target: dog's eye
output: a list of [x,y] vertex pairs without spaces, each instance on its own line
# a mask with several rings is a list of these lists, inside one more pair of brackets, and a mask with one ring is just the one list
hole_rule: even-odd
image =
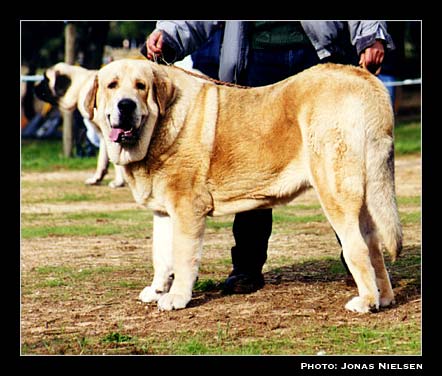
[[109,89],[113,89],[116,88],[117,84],[117,81],[112,81],[112,82],[108,84],[107,88]]
[[136,88],[139,90],[144,90],[146,89],[146,85],[145,84],[141,82],[137,82],[136,84]]

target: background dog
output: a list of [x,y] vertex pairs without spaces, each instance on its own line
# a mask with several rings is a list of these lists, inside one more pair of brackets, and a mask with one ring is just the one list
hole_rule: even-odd
[[152,283],[139,294],[144,302],[157,301],[160,310],[183,309],[191,299],[193,285],[197,277],[207,215],[222,215],[287,203],[308,188],[313,188],[331,225],[341,240],[344,257],[360,293],[346,304],[347,309],[358,312],[368,312],[393,303],[394,295],[383,258],[385,248],[395,260],[402,246],[402,233],[396,202],[394,183],[393,115],[389,96],[384,86],[377,78],[360,68],[330,64],[321,64],[273,85],[249,89],[221,86],[192,76],[176,68],[158,65],[148,61],[120,60],[111,63],[99,70],[86,86],[86,94],[78,106],[101,128],[111,161],[124,167],[125,175],[136,201],[154,210],[153,257],[155,273]]
[[[96,71],[83,68],[78,66],[74,66],[64,63],[59,63],[45,71],[44,78],[35,88],[35,92],[38,98],[53,105],[57,106],[61,109],[67,111],[72,111],[77,107],[77,103],[84,93],[83,89],[86,82],[95,76]],[[93,176],[87,179],[85,183],[89,185],[99,184],[107,173],[109,163],[109,159],[106,148],[106,144],[103,140],[102,132],[98,126],[91,121],[82,113],[89,137],[91,133],[98,136],[99,142],[99,150],[96,170]],[[115,179],[108,184],[113,188],[121,187],[125,184],[123,171],[121,167],[114,165],[115,169]],[[92,140],[94,144],[97,142]]]

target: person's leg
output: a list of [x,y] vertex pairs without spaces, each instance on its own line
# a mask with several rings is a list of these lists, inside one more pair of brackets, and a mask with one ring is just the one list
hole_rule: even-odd
[[231,250],[233,269],[224,285],[225,292],[230,293],[250,293],[264,287],[264,279],[262,273],[262,269],[267,257],[268,242],[272,229],[272,209],[259,209],[236,214],[233,225],[233,233],[235,241],[235,245]]

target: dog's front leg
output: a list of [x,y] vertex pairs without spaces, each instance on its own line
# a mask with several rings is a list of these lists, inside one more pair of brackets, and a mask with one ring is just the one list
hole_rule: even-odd
[[202,248],[205,223],[205,217],[197,218],[190,215],[191,212],[187,212],[184,216],[172,216],[172,220],[173,238],[172,242],[173,256],[173,266],[174,280],[169,292],[161,296],[157,303],[160,310],[168,310],[185,308],[192,296],[192,290],[197,277]]
[[172,226],[170,216],[155,211],[153,214],[153,240],[152,251],[154,271],[154,277],[151,285],[143,289],[139,295],[139,299],[144,302],[149,302],[158,301],[161,296],[169,291],[173,281],[172,239]]

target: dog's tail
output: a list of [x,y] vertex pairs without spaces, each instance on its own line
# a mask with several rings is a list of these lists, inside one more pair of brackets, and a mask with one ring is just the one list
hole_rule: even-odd
[[390,255],[393,261],[399,256],[402,248],[402,230],[400,222],[396,198],[394,178],[395,173],[394,168],[394,139],[393,135],[394,123],[394,118],[389,96],[384,87],[378,89],[376,95],[378,108],[373,119],[367,119],[365,131],[366,135],[366,202],[369,215],[374,225],[374,229],[379,238]]

